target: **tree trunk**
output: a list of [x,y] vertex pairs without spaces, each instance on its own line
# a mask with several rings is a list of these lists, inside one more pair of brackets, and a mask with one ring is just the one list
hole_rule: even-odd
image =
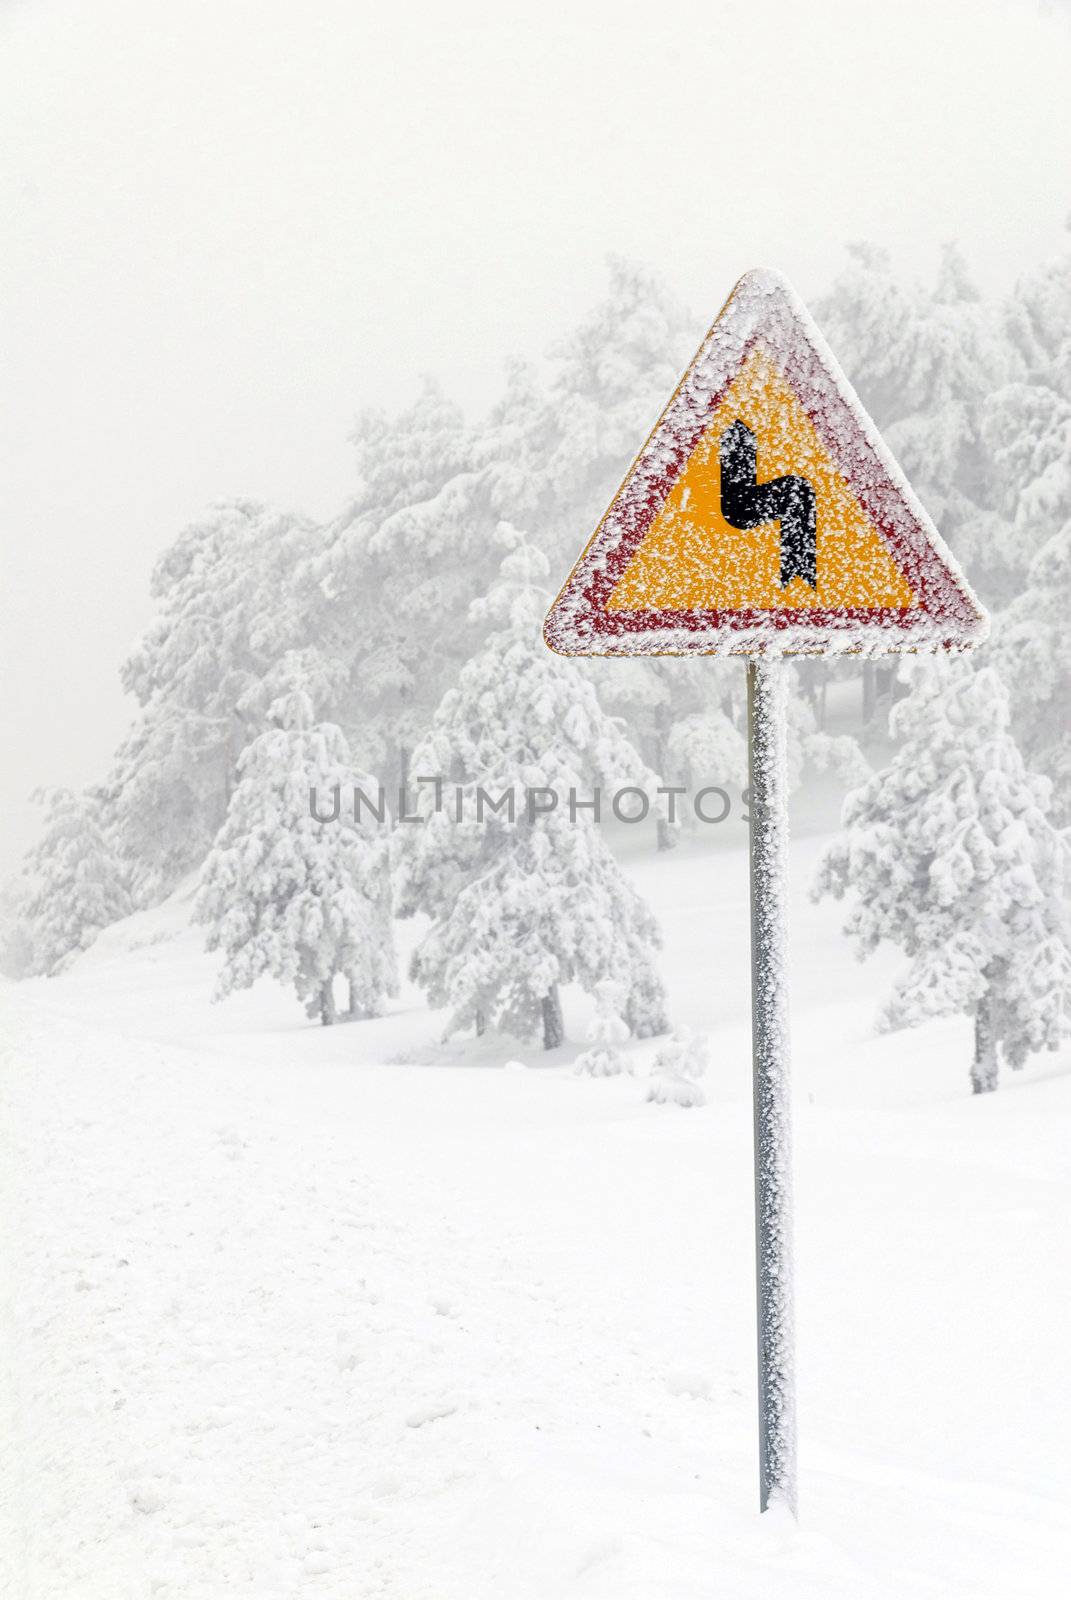
[[[655,745],[655,768],[663,782],[667,781],[666,766],[668,737],[671,724],[671,714],[668,706],[664,702],[656,708],[655,719],[656,734]],[[678,843],[678,830],[662,814],[656,817],[656,847],[659,852],[673,849]],[[667,797],[667,805],[670,801],[680,797]]]
[[475,1033],[477,1037],[482,1037],[486,1031],[486,1016],[482,1009],[477,1009],[475,1013]]
[[235,762],[235,750],[234,727],[235,713],[231,712],[228,717],[226,742],[225,747],[225,759],[223,805],[224,815],[228,809],[234,786],[233,777]]
[[864,660],[862,670],[862,718],[864,725],[869,724],[875,714],[877,695],[876,665],[870,660]]
[[996,1046],[992,1028],[990,993],[988,987],[976,1004],[975,1015],[974,1058],[970,1073],[972,1093],[979,1094],[995,1091],[998,1085],[998,1075],[999,1069]]
[[677,830],[669,824],[665,817],[659,816],[656,822],[656,834],[657,850],[664,851],[674,849],[678,843]]
[[336,1014],[332,983],[330,979],[321,989],[319,999],[321,1024],[325,1026],[332,1025],[336,1020]]
[[355,991],[355,981],[352,976],[347,976],[348,1000],[347,1017],[351,1019],[359,1019],[363,1014],[357,1001]]
[[879,704],[885,704],[886,708],[891,708],[896,671],[895,666],[884,665],[876,668],[877,686],[877,696]]
[[819,685],[818,680],[812,675],[811,662],[799,666],[799,686],[815,718],[816,726],[818,722]]
[[564,1043],[564,1026],[560,996],[557,984],[555,984],[541,1002],[543,1029],[543,1044],[545,1050],[555,1049]]

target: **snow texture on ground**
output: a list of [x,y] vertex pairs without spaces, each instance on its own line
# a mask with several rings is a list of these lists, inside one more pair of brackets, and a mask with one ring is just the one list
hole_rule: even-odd
[[[955,1021],[876,1039],[872,1015],[895,958],[859,969],[839,938],[839,908],[805,899],[821,840],[793,846],[793,966],[801,1519],[756,1515],[754,1306],[745,854],[688,843],[671,858],[635,854],[628,869],[661,916],[674,1021],[712,1033],[705,1108],[648,1105],[642,1079],[573,1076],[586,1011],[566,1007],[572,1043],[551,1058],[504,1040],[440,1047],[437,1021],[407,992],[389,1018],[320,1030],[273,985],[210,1007],[213,964],[186,926],[188,897],[112,929],[67,977],[5,987],[2,1364],[5,1386],[0,1591],[22,1600],[283,1600],[291,1595],[400,1600],[1024,1600],[1061,1593],[1071,1561],[1067,1328],[1071,1322],[1071,1063],[1044,1057],[981,1101],[967,1094],[968,1025]],[[623,1047],[643,1073],[657,1044]]]

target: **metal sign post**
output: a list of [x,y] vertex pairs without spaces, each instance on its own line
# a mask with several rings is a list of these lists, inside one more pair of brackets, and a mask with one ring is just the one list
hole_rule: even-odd
[[786,663],[774,660],[747,663],[752,1029],[760,1495],[760,1510],[779,1498],[795,1513],[797,1501],[793,1295],[790,1068],[787,944],[787,898]]

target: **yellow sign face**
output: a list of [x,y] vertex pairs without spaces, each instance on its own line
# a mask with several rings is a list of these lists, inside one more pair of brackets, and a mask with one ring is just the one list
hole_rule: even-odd
[[868,654],[968,649],[985,637],[989,622],[939,535],[914,497],[807,312],[781,277],[757,270],[741,279],[709,332],[555,601],[543,625],[546,643],[561,654],[606,656]]
[[[910,608],[916,598],[877,530],[830,457],[809,416],[764,349],[754,348],[715,410],[656,518],[607,599],[607,608],[618,612],[650,609],[695,610],[864,607]],[[738,419],[756,436],[758,481],[796,475],[812,485],[816,500],[815,585],[798,575],[781,584],[781,530],[779,520],[770,520],[747,529],[731,525],[723,515],[720,449],[725,431]]]

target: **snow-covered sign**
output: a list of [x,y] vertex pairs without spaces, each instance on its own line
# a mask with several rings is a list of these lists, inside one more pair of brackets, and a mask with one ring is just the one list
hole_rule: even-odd
[[762,1511],[776,1500],[796,1509],[796,1479],[787,928],[786,656],[966,650],[986,636],[988,620],[943,542],[914,496],[800,301],[777,274],[754,270],[739,280],[545,619],[544,636],[551,649],[570,656],[717,655],[747,656],[760,1497]]
[[544,635],[550,648],[565,655],[706,655],[865,654],[966,649],[984,638],[988,620],[951,555],[907,484],[808,313],[787,283],[772,271],[748,272],[735,287],[545,619]]

